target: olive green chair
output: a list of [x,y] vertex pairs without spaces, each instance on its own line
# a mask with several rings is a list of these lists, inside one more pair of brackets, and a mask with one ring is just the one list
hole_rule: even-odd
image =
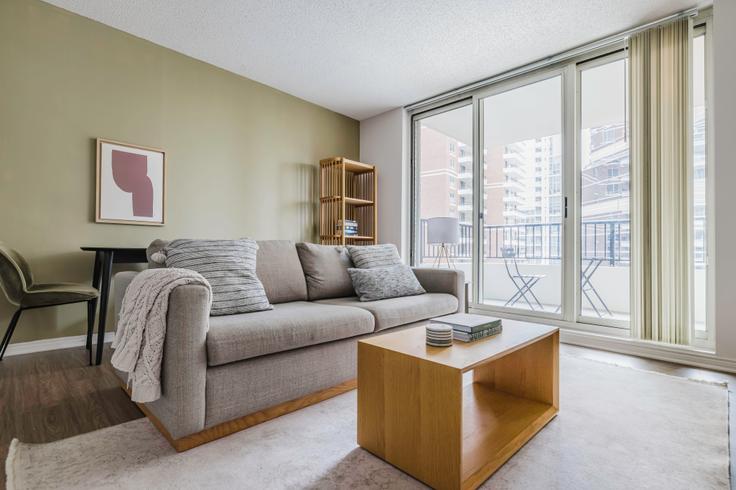
[[88,302],[88,318],[87,347],[90,351],[90,364],[91,362],[91,345],[98,294],[97,289],[83,284],[71,283],[56,283],[34,284],[32,273],[25,259],[17,252],[0,243],[0,287],[11,304],[17,307],[0,345],[0,360],[1,362],[22,312],[26,310],[82,302]]

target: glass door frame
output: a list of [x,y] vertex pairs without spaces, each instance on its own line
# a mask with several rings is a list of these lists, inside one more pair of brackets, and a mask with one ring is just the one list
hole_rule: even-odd
[[[517,316],[521,317],[547,319],[559,321],[574,321],[570,314],[574,291],[569,284],[572,239],[570,222],[572,207],[564,205],[571,188],[570,171],[574,150],[571,132],[573,117],[566,101],[570,98],[570,70],[568,64],[543,69],[498,83],[480,90],[473,94],[474,122],[474,147],[473,151],[475,172],[474,189],[474,219],[473,228],[474,236],[473,301],[469,301],[471,308],[492,313],[500,313],[507,317]],[[561,305],[560,312],[539,311],[484,304],[481,299],[483,295],[483,239],[484,222],[481,199],[484,193],[483,150],[484,142],[482,142],[484,114],[483,99],[556,77],[560,77],[561,151],[561,170],[562,174],[561,205],[562,209],[561,224],[562,229],[561,238]]]
[[714,165],[713,150],[714,146],[713,97],[713,49],[712,45],[713,19],[712,9],[693,20],[693,39],[698,36],[703,35],[704,39],[705,58],[704,62],[705,80],[705,106],[706,114],[705,118],[706,130],[706,204],[706,290],[705,321],[706,327],[705,331],[696,331],[694,319],[691,323],[691,342],[692,346],[711,350],[715,348],[716,333],[715,328],[715,252],[715,190]]
[[[620,337],[631,337],[635,335],[632,322],[609,320],[581,315],[582,295],[580,291],[580,209],[582,196],[579,191],[581,160],[579,144],[581,115],[580,82],[581,69],[627,57],[626,41],[619,41],[525,74],[513,76],[483,87],[473,89],[428,107],[410,113],[410,207],[411,264],[416,264],[418,247],[418,191],[416,122],[420,119],[472,104],[473,112],[473,231],[472,286],[469,301],[470,308],[482,312],[497,313],[509,318],[532,321],[536,318],[545,318],[548,323],[571,329]],[[480,304],[482,285],[482,249],[483,219],[479,212],[482,208],[484,184],[481,135],[483,123],[481,99],[560,74],[562,78],[562,197],[567,198],[566,215],[562,220],[562,277],[561,314],[554,314]],[[713,321],[715,308],[713,251],[715,242],[713,238],[715,226],[707,227],[707,251],[708,261],[706,321],[707,335],[693,333],[692,347],[713,349],[716,330]],[[712,129],[713,62],[712,57],[712,14],[709,10],[694,20],[695,31],[705,28],[706,124]],[[708,130],[706,167],[708,172],[706,214],[709,223],[713,223],[713,161],[712,154],[713,130]],[[632,295],[638,286],[630,280]],[[631,303],[631,315],[635,314]]]
[[[413,266],[419,265],[417,253],[421,244],[419,243],[421,218],[419,215],[421,211],[421,205],[419,184],[420,172],[418,167],[421,163],[418,158],[421,142],[420,132],[416,131],[417,124],[423,119],[472,105],[473,101],[471,97],[465,97],[428,110],[411,114],[410,121],[411,144],[410,159],[410,234],[409,263]],[[475,272],[477,268],[477,258],[474,252],[471,264],[473,272],[473,281],[475,281]],[[473,193],[475,194],[475,183],[477,177],[474,172],[473,179]],[[473,128],[473,148],[475,148],[475,128]],[[473,222],[473,238],[475,241],[475,222]],[[472,298],[472,286],[468,292]],[[475,173],[475,160],[473,160],[473,170]],[[473,215],[477,214],[473,205]],[[473,158],[475,159],[475,151],[473,151]],[[475,203],[475,195],[472,199]]]
[[[630,329],[631,321],[602,318],[583,315],[582,310],[583,295],[580,289],[581,284],[582,238],[581,234],[582,220],[582,190],[581,186],[582,164],[582,148],[580,137],[582,126],[582,72],[589,69],[605,65],[616,61],[629,59],[626,48],[621,49],[592,59],[576,63],[574,69],[575,84],[574,105],[575,109],[574,134],[574,148],[575,158],[574,167],[572,171],[574,179],[570,202],[571,206],[575,211],[576,219],[572,222],[574,230],[574,273],[573,278],[574,284],[573,301],[574,307],[573,312],[575,323],[586,325],[609,327],[624,330],[628,333]],[[632,309],[637,286],[633,280],[633,268],[631,264],[629,268],[630,306],[630,318],[633,313]],[[636,255],[633,250],[630,250],[630,264]],[[630,194],[629,200],[630,220],[632,207]],[[629,128],[628,113],[628,100],[627,103],[627,132]],[[629,167],[631,162],[629,157]]]

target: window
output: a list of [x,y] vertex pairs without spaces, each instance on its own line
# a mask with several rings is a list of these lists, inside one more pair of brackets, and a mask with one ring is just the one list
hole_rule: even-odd
[[692,221],[693,239],[693,317],[694,339],[699,340],[708,340],[708,324],[707,320],[708,300],[708,208],[708,132],[706,103],[707,99],[706,68],[706,33],[703,27],[697,29],[692,43],[693,55],[692,65],[693,75],[692,111],[693,127],[693,177],[692,186],[693,206]]
[[630,264],[628,253],[630,246],[628,241],[630,196],[628,190],[622,184],[629,179],[629,148],[627,134],[627,60],[619,54],[579,66],[580,107],[579,192],[580,210],[579,239],[580,272],[579,287],[580,307],[578,314],[589,322],[627,325],[630,314]]
[[[426,244],[426,219],[436,216],[458,216],[461,239],[453,258],[475,283],[471,286],[472,307],[490,312],[559,320],[560,324],[626,336],[629,332],[631,315],[632,238],[630,197],[628,53],[624,41],[588,58],[581,57],[474,90],[465,101],[418,114],[413,117],[414,206],[413,251],[415,264],[430,264],[434,259],[432,244]],[[709,330],[708,313],[712,307],[712,278],[709,274],[710,208],[708,99],[709,41],[707,26],[702,21],[693,29],[692,55],[692,191],[693,283],[693,338],[712,347],[713,333]],[[446,167],[448,159],[460,168],[457,175]],[[457,192],[457,206],[452,206],[446,195]],[[434,155],[445,168],[441,171],[435,170]],[[473,134],[480,139],[474,147]]]
[[[431,266],[440,253],[440,245],[427,243],[427,233],[430,220],[436,217],[457,217],[459,222],[459,242],[451,247],[456,268],[464,270],[468,281],[472,276],[472,209],[464,208],[473,203],[473,197],[472,152],[463,153],[463,148],[472,148],[472,105],[466,104],[431,112],[420,118],[415,118],[413,126],[414,150],[414,234],[420,239],[415,239],[412,252],[414,264],[421,266]],[[448,152],[454,152],[456,147],[460,147],[463,159],[460,169],[461,178],[456,178],[448,167],[448,157],[450,162],[450,167],[457,164],[457,159],[448,156]]]
[[[552,196],[544,191],[545,182],[549,180],[550,168],[561,159],[562,99],[562,77],[557,75],[530,83],[521,83],[506,90],[492,93],[480,100],[483,116],[482,149],[488,156],[488,168],[484,173],[489,183],[485,206],[488,210],[483,221],[482,242],[480,303],[494,307],[558,315],[561,307],[561,284],[562,272],[559,240],[561,226],[560,215],[548,211],[560,208],[561,195]],[[499,213],[501,199],[507,204]],[[531,286],[523,284],[529,280],[536,282]],[[542,154],[542,146],[549,150]],[[502,191],[511,191],[503,197]],[[527,278],[532,273],[535,279]]]

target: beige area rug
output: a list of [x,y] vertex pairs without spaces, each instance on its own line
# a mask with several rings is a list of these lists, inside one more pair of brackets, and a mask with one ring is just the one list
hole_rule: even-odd
[[[482,488],[497,489],[704,489],[729,487],[728,404],[726,387],[569,357],[561,357],[561,409],[558,416],[486,482]],[[356,392],[354,391],[178,455],[145,418],[48,444],[14,443],[7,462],[8,489],[77,488],[218,488],[262,489],[301,488],[322,489],[423,488],[422,484],[356,446]]]

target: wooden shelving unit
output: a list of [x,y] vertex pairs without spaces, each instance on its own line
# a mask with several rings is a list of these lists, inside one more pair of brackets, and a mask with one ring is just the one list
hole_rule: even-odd
[[[320,202],[319,225],[320,243],[331,245],[372,245],[377,243],[377,178],[375,166],[341,157],[333,157],[320,160]],[[358,235],[345,235],[344,230],[339,225],[345,220],[355,220],[358,224]]]

